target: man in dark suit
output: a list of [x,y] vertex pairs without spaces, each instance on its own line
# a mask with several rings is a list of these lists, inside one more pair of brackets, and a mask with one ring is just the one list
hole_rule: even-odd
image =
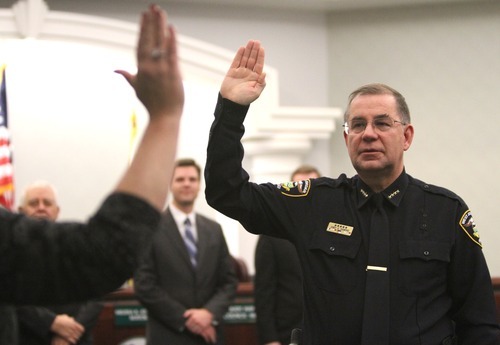
[[[92,329],[95,324],[102,309],[102,304],[95,301],[88,302],[49,306],[17,306],[17,313],[19,332],[19,343],[25,345],[68,345],[72,344],[83,345],[92,345]],[[19,212],[33,218],[57,221],[60,209],[57,199],[55,188],[49,183],[42,181],[37,181],[26,188],[22,195]]]
[[[72,344],[83,345],[92,345],[92,330],[96,323],[103,306],[102,304],[96,301],[90,301],[85,303],[78,303],[40,307],[26,306],[17,308],[17,315],[19,322],[19,344],[26,345],[68,345]],[[74,342],[68,339],[77,338]]]
[[[134,277],[134,285],[137,296],[148,311],[148,320],[146,330],[147,344],[170,344],[183,345],[222,344],[222,318],[236,294],[237,280],[221,226],[217,223],[199,214],[194,212],[194,204],[200,189],[201,168],[191,159],[180,159],[176,163],[171,184],[172,202],[164,213],[159,230],[155,235],[151,248],[147,252]],[[191,224],[185,225],[186,219]]]
[[[255,254],[255,289],[254,294],[257,319],[257,330],[259,343],[263,345],[285,345],[290,343],[290,337],[292,329],[301,328],[303,313],[302,274],[298,257],[295,247],[287,240],[261,235],[257,243]],[[301,165],[291,175],[291,181],[300,181],[320,177],[318,169],[310,165]]]

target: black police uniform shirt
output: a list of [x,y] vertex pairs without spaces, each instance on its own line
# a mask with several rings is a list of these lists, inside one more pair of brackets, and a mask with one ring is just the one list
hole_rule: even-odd
[[[244,133],[243,121],[248,108],[224,99],[219,96],[209,138],[205,172],[207,201],[213,207],[224,214],[239,221],[248,232],[286,238],[294,243],[300,258],[304,278],[304,344],[322,345],[327,344],[360,345],[368,248],[364,238],[371,212],[368,201],[373,193],[358,177],[348,178],[343,174],[336,179],[324,177],[311,180],[278,184],[252,184],[241,165],[244,152],[240,140]],[[424,183],[403,172],[397,180],[383,192],[390,229],[390,325],[390,343],[400,345],[437,344],[456,333],[460,344],[489,345],[500,345],[500,330],[496,320],[496,312],[491,280],[471,213],[466,204],[455,194],[445,189]]]

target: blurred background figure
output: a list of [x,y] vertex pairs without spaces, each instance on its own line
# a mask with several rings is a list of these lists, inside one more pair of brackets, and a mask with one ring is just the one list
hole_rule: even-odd
[[41,219],[47,219],[53,221],[55,221],[58,217],[60,210],[57,200],[56,190],[52,185],[45,181],[36,181],[25,189],[22,195],[20,204],[18,208],[19,212],[31,217]]
[[201,168],[193,159],[181,159],[176,162],[170,189],[173,199],[163,216],[159,230],[154,237],[151,249],[146,253],[144,261],[139,267],[134,277],[134,283],[136,295],[148,311],[148,320],[146,329],[147,345],[163,344],[190,345],[223,344],[222,327],[223,316],[236,295],[237,281],[232,260],[220,225],[213,221],[195,212],[194,205],[200,189]]
[[[71,344],[86,345],[92,345],[92,329],[97,320],[103,305],[94,301],[85,303],[61,305],[45,307],[33,306],[22,306],[17,308],[17,313],[19,333],[18,339],[20,344],[39,345],[67,345]],[[39,181],[32,184],[25,189],[21,197],[21,203],[18,211],[30,217],[43,220],[56,221],[60,211],[55,188],[46,181]]]
[[[260,345],[289,345],[292,328],[301,328],[303,313],[302,276],[300,264],[296,250],[292,243],[287,240],[264,235],[260,235],[256,246],[255,257],[255,286],[254,294],[257,319],[257,330]],[[320,177],[320,173],[316,167],[309,165],[301,165],[291,175],[291,181],[300,181]]]

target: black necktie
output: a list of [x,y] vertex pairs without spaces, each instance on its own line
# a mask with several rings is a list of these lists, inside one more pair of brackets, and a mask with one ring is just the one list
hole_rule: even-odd
[[196,257],[197,253],[197,247],[192,228],[189,218],[186,218],[185,222],[184,223],[185,237],[184,238],[185,242],[190,258],[192,265],[195,267],[197,263]]
[[384,200],[382,195],[378,193],[372,196],[372,201],[375,206],[372,214],[370,226],[368,261],[366,271],[366,280],[362,335],[362,345],[389,345],[389,319],[390,299],[389,294],[390,290],[389,279],[390,272],[389,267],[390,240],[388,219],[383,207]]

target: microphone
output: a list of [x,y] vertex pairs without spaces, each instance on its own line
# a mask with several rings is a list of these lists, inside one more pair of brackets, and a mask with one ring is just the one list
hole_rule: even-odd
[[294,328],[293,330],[292,328],[291,334],[290,345],[300,345],[301,343],[301,336],[302,330],[298,328]]

